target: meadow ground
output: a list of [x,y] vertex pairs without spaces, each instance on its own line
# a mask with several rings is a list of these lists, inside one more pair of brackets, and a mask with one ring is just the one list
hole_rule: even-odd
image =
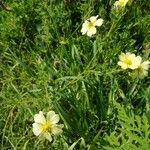
[[[119,6],[114,5],[117,0],[16,0],[4,0],[4,7],[0,6],[0,142],[0,150],[103,150],[148,150],[150,146],[150,82],[148,74],[148,63],[150,51],[150,0],[129,0],[126,5],[120,2]],[[33,124],[37,119],[37,114],[42,110],[45,116],[50,111],[54,111],[56,114],[52,121],[52,115],[49,120],[54,123],[55,127],[49,124],[43,124],[42,131],[39,136],[34,135],[41,129],[33,132]],[[102,25],[94,26],[95,22],[90,21],[90,16],[97,16],[97,20],[101,18],[103,20]],[[44,132],[49,132],[52,136],[52,140],[48,140],[40,137]],[[92,31],[83,35],[80,30],[85,26],[90,29],[93,25]],[[62,133],[54,135],[58,131],[56,123],[63,124]],[[90,32],[94,35],[89,36]],[[138,60],[142,58],[142,61]]]

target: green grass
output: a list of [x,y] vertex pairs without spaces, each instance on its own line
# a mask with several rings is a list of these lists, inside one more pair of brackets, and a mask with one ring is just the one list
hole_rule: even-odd
[[[12,11],[8,12],[0,8],[0,106],[0,150],[6,150],[10,149],[15,150],[52,150],[68,150],[74,149],[78,150],[86,149],[90,150],[109,149],[137,149],[148,150],[150,142],[149,124],[150,122],[150,81],[149,75],[143,79],[138,79],[132,76],[127,70],[123,71],[117,64],[121,52],[130,52],[140,56],[145,60],[149,60],[150,46],[150,4],[149,0],[135,1],[131,0],[122,12],[117,12],[113,7],[115,0],[78,0],[74,1],[68,0],[42,0],[13,0],[6,0],[5,5],[11,7]],[[54,142],[41,141],[33,134],[32,129],[33,117],[41,110],[45,112],[53,110],[61,116],[61,122],[65,125],[62,136],[54,137]],[[82,23],[90,17],[98,15],[105,20],[103,25],[97,28],[97,33],[92,38],[81,34]],[[123,129],[127,129],[124,133]]]

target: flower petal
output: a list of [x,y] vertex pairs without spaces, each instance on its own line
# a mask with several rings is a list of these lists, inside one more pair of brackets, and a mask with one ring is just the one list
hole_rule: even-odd
[[57,124],[58,123],[60,119],[58,114],[55,114],[50,120],[52,124]]
[[87,33],[88,36],[91,36],[96,33],[96,29],[97,28],[93,27],[89,29]]
[[40,124],[34,123],[32,124],[33,128],[33,133],[37,136],[39,136],[42,132],[42,128]]
[[126,57],[125,53],[121,53],[119,56],[119,59],[122,61],[124,61],[125,55]]
[[54,124],[58,123],[60,119],[58,114],[54,114],[56,113],[53,111],[49,111],[47,114],[47,121],[51,123],[49,124]]
[[90,22],[86,21],[84,22],[86,23],[83,23],[81,31],[82,33],[82,35],[86,33],[89,29],[88,24]]
[[49,132],[45,132],[43,135],[43,137],[44,137],[51,142],[52,141],[52,137],[50,133]]
[[143,76],[147,76],[148,75],[148,71],[144,70],[143,72]]
[[63,132],[62,127],[63,129],[63,125],[56,125],[58,126],[54,126],[51,131],[53,135],[54,133],[54,135],[61,134]]
[[54,116],[56,115],[54,111],[49,111],[47,114],[46,119],[49,120]]
[[142,57],[138,56],[136,58],[136,62],[139,64],[141,64],[142,60]]
[[102,25],[104,20],[103,19],[99,19],[95,22],[95,26],[101,26]]
[[119,67],[120,65],[122,69],[127,69],[128,67],[126,64],[120,61],[118,63]]
[[144,61],[142,64],[144,69],[147,70],[149,69],[150,62],[148,61]]
[[39,114],[35,114],[34,119],[35,123],[45,124],[46,120],[44,116],[42,111],[40,111]]
[[129,66],[130,69],[134,69],[139,68],[137,67],[141,64],[142,58],[139,56],[136,57],[136,56],[132,54],[132,55],[129,56],[130,61],[131,59],[132,64],[130,65]]
[[98,15],[96,16],[89,17],[91,18],[89,19],[91,22],[95,22],[97,19]]

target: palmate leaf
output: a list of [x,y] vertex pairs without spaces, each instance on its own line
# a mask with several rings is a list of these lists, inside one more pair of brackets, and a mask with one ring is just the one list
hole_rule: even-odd
[[116,107],[118,111],[118,124],[115,131],[113,131],[110,135],[106,134],[105,137],[105,139],[108,143],[108,145],[103,148],[108,150],[111,149],[120,149],[124,150],[128,149],[133,150],[137,149],[141,150],[147,150],[150,145],[150,141],[149,136],[150,138],[150,125],[149,125],[147,117],[144,115],[140,116],[136,115],[131,111],[130,115],[127,115],[125,108],[118,103],[115,102]]

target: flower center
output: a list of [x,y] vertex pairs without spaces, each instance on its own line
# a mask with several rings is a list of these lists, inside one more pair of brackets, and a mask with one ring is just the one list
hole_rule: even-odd
[[124,62],[128,65],[131,65],[132,63],[132,61],[130,59],[126,58]]
[[139,73],[143,73],[144,71],[144,67],[143,69],[142,65],[138,65],[140,66],[137,68]]
[[90,28],[94,27],[94,22],[89,22],[88,25],[89,30]]
[[46,123],[42,125],[43,131],[45,132],[49,130],[51,126],[50,125],[50,124],[46,122]]

